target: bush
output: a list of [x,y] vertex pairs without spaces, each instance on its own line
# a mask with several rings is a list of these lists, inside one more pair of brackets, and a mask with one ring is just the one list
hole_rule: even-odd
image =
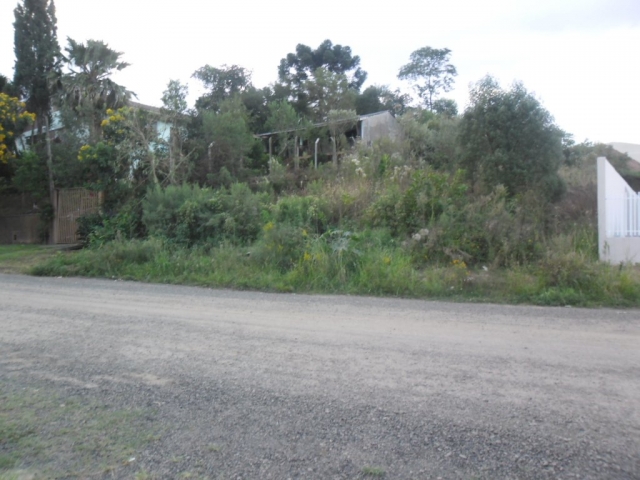
[[452,214],[455,210],[459,210],[464,203],[467,186],[462,180],[464,172],[460,170],[453,175],[434,171],[430,169],[416,171],[412,177],[412,181],[408,189],[401,193],[398,187],[392,187],[371,206],[367,214],[371,226],[381,226],[390,228],[395,234],[411,234],[434,223],[443,213]]
[[150,235],[163,238],[180,245],[190,246],[199,243],[228,240],[240,244],[245,244],[257,239],[263,219],[263,204],[267,198],[265,195],[253,194],[246,184],[233,184],[230,189],[212,190],[195,186],[184,185],[180,186],[170,186],[165,189],[156,188],[149,191],[143,203],[143,221]]
[[286,271],[290,269],[303,257],[305,245],[308,237],[308,232],[299,227],[288,224],[276,224],[269,222],[263,227],[263,238],[255,247],[252,257],[257,263],[264,265],[273,265],[281,271]]
[[327,203],[324,199],[318,197],[310,196],[301,197],[299,196],[291,196],[280,198],[273,210],[273,216],[276,223],[284,223],[301,228],[305,228],[314,233],[323,233],[327,228],[327,212],[328,208]]

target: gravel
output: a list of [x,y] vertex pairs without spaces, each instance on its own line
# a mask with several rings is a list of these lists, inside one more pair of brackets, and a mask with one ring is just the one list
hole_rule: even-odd
[[389,479],[526,478],[640,479],[640,311],[484,305],[360,297],[268,294],[102,280],[41,278],[0,274],[0,385],[11,390],[41,386],[55,389],[65,395],[81,395],[118,408],[148,409],[161,437],[135,452],[135,465],[110,472],[105,478],[131,478],[134,471],[145,471],[156,478],[193,477],[247,479],[346,479],[383,477]]

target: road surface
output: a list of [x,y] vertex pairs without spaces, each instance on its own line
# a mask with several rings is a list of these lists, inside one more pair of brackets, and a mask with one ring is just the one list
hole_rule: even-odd
[[172,478],[189,469],[206,478],[341,479],[363,478],[412,479],[526,478],[640,479],[640,311],[485,305],[358,297],[270,294],[100,280],[0,276],[0,385],[40,385],[95,397],[111,404],[154,408],[164,433],[159,440],[136,454],[137,465],[157,478]]

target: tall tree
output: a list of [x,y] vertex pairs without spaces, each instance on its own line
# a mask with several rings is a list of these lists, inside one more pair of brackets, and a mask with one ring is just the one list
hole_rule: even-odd
[[203,112],[203,137],[207,145],[208,179],[217,185],[218,180],[215,174],[224,168],[236,177],[245,167],[245,160],[253,146],[257,142],[249,128],[249,115],[238,94],[222,103],[218,113],[207,111]]
[[307,115],[315,121],[321,122],[326,121],[328,115],[331,110],[355,110],[356,91],[350,88],[348,78],[343,74],[335,73],[324,67],[320,67],[314,72],[312,77],[305,81],[302,86],[305,92],[308,111]]
[[219,68],[213,67],[209,65],[205,65],[196,71],[192,76],[202,82],[208,91],[196,101],[196,108],[200,110],[210,110],[219,113],[222,103],[226,100],[236,95],[244,92],[251,87],[251,72],[245,68],[237,65],[223,65]]
[[86,117],[89,124],[91,139],[95,142],[100,138],[102,130],[101,124],[105,116],[107,109],[117,109],[127,104],[131,97],[136,95],[124,87],[114,82],[111,77],[115,72],[120,71],[130,65],[119,60],[123,53],[113,50],[103,41],[89,40],[84,45],[68,37],[68,45],[66,49],[69,72],[62,77],[63,95],[63,101],[74,108],[81,115]]
[[508,90],[503,90],[493,77],[485,77],[471,89],[469,106],[464,113],[460,125],[460,142],[463,149],[463,161],[470,174],[490,187],[500,184],[506,187],[510,195],[516,195],[532,188],[538,189],[541,199],[555,200],[563,191],[564,185],[557,172],[563,158],[563,140],[564,132],[557,127],[552,116],[521,83],[516,83]]
[[304,87],[318,69],[322,68],[333,74],[346,76],[348,88],[358,92],[367,78],[367,73],[360,68],[360,57],[352,54],[351,48],[347,46],[335,45],[329,40],[325,40],[314,50],[309,46],[302,44],[297,44],[295,53],[290,53],[281,60],[278,70],[280,90],[288,96],[299,113],[308,114],[308,93]]
[[55,209],[55,188],[53,172],[53,158],[49,133],[49,125],[51,113],[54,78],[59,74],[61,57],[59,44],[57,38],[57,23],[55,5],[53,0],[23,0],[14,11],[15,20],[14,25],[14,51],[16,58],[14,70],[14,86],[26,101],[27,110],[36,114],[36,125],[39,135],[45,130],[50,201]]
[[401,93],[399,89],[392,91],[387,85],[373,85],[366,88],[356,99],[356,110],[359,115],[362,115],[379,112],[385,110],[391,111],[395,115],[400,115],[404,114],[407,106],[412,101],[410,95]]
[[0,74],[0,93],[4,93],[10,96],[16,97],[20,95],[17,90],[8,78]]
[[410,62],[402,67],[399,72],[398,78],[402,80],[408,80],[414,83],[414,87],[427,109],[433,110],[435,100],[440,92],[447,92],[451,90],[457,72],[456,67],[449,63],[451,51],[447,48],[441,49],[436,49],[429,47],[424,47],[413,52],[410,57]]
[[165,118],[169,122],[170,134],[168,149],[169,161],[169,170],[168,177],[171,184],[176,184],[176,172],[180,165],[186,158],[183,151],[187,135],[186,121],[188,117],[188,106],[187,102],[188,90],[188,86],[182,84],[177,80],[171,80],[163,94],[162,98],[163,106],[162,110]]

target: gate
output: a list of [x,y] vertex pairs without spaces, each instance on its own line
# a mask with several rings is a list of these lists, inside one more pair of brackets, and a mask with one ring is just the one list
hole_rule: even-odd
[[77,225],[76,220],[80,217],[88,214],[99,213],[102,195],[98,192],[93,192],[83,188],[75,188],[71,189],[56,190],[56,217],[54,223],[54,239],[56,244],[73,244],[77,242]]

